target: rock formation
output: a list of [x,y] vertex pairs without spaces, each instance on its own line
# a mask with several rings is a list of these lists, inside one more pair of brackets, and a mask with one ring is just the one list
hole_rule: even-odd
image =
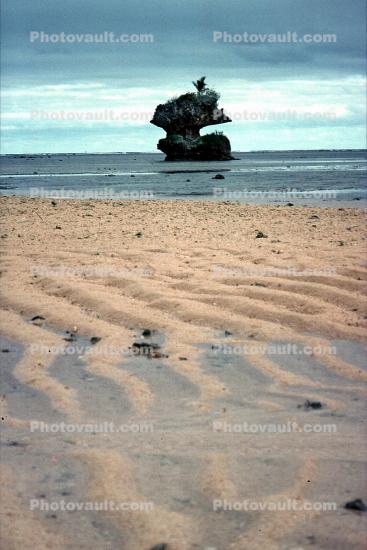
[[198,92],[189,92],[157,106],[151,123],[165,130],[167,134],[166,138],[159,140],[157,148],[166,154],[166,160],[232,160],[230,140],[220,132],[200,136],[200,130],[207,126],[231,122],[230,118],[224,114],[223,109],[218,108],[219,93],[206,87],[205,77],[203,77],[194,84]]

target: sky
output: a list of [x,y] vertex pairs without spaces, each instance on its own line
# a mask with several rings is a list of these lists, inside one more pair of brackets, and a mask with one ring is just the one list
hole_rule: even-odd
[[[166,134],[149,123],[156,105],[193,89],[192,81],[205,75],[208,85],[221,93],[220,106],[234,121],[230,124],[205,128],[202,133],[221,130],[229,137],[234,151],[310,149],[353,149],[366,147],[365,52],[365,4],[363,0],[164,0],[2,0],[1,34],[2,114],[1,154],[26,153],[156,151],[156,143]],[[111,34],[102,42],[91,42],[104,33],[112,33],[120,42],[111,42]],[[277,34],[286,34],[287,42],[278,41]]]

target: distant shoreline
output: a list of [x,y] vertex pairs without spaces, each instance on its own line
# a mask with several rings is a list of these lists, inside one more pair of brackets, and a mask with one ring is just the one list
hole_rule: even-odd
[[[63,155],[136,155],[151,155],[164,156],[164,154],[156,151],[141,151],[137,152],[131,151],[114,151],[110,152],[65,152],[53,153],[49,152],[35,153],[14,153],[0,154],[0,157],[11,157],[34,156],[41,156],[50,155],[54,156]],[[232,151],[235,154],[246,154],[279,153],[311,153],[334,152],[366,152],[367,155],[367,149],[296,149],[286,150],[280,149],[278,150],[271,149],[267,150]]]

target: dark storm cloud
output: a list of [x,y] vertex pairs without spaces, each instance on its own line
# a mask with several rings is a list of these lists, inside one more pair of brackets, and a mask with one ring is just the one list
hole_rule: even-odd
[[[153,151],[162,132],[145,121],[128,120],[112,124],[106,120],[93,125],[79,118],[66,121],[51,118],[62,110],[73,116],[106,108],[133,114],[146,110],[152,113],[157,104],[190,88],[193,79],[206,75],[208,84],[221,91],[223,106],[234,114],[230,132],[234,150],[288,148],[357,148],[365,143],[364,55],[365,17],[365,0],[296,0],[2,0],[2,32],[3,140],[5,152],[90,151],[138,150]],[[105,32],[153,35],[153,43],[43,43],[29,40],[32,31],[54,34],[99,34]],[[228,43],[212,40],[215,31],[233,35],[295,33],[299,34],[336,34],[336,43]],[[298,115],[295,119],[280,121],[257,119],[268,112],[286,112],[290,110]],[[33,112],[45,113],[45,118],[33,118]],[[244,110],[256,119],[241,118]],[[303,115],[309,111],[313,116],[309,119]]]
[[[349,3],[344,0],[217,0],[107,0],[3,0],[2,34],[4,74],[5,84],[40,83],[97,79],[122,80],[124,84],[141,85],[189,72],[199,73],[205,70],[221,77],[254,77],[261,79],[318,73],[326,78],[341,70],[344,74],[362,74],[364,70],[364,0],[356,0]],[[30,31],[43,31],[47,33],[99,33],[112,30],[117,36],[121,33],[150,33],[154,35],[154,44],[53,44],[29,43]],[[300,34],[332,33],[337,35],[337,43],[307,44],[235,44],[213,43],[213,31],[226,31],[230,33],[283,33],[289,31]]]

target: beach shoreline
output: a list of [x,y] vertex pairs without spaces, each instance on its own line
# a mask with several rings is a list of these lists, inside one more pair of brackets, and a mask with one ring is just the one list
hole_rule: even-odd
[[[367,336],[366,303],[367,282],[365,212],[361,209],[247,205],[229,202],[76,200],[0,197],[2,258],[1,329],[6,384],[3,399],[4,460],[9,481],[4,486],[5,541],[11,549],[18,540],[14,525],[31,546],[61,548],[88,543],[99,549],[122,542],[127,550],[148,549],[164,543],[167,550],[185,550],[214,547],[229,549],[303,547],[313,539],[318,548],[364,548],[364,525],[359,513],[344,510],[345,501],[362,497],[366,448],[363,427],[367,374],[363,362],[363,344]],[[29,505],[29,501],[58,502],[64,493],[69,500],[153,503],[153,513],[129,510],[85,511],[73,515]],[[103,432],[92,433],[75,427],[106,422]],[[58,426],[55,432],[29,428],[31,421]],[[325,501],[336,504],[334,509],[319,511]],[[288,426],[282,433],[268,425]],[[279,502],[294,503],[284,512]],[[110,427],[124,425],[123,434]],[[306,502],[317,503],[306,511]],[[68,434],[64,426],[74,426]]]

